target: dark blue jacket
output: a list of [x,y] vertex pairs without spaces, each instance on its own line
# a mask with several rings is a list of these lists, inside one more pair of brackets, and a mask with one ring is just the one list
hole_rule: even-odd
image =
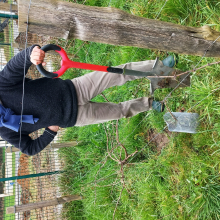
[[[25,77],[24,90],[23,115],[32,115],[37,118],[39,118],[38,122],[33,125],[32,124],[22,123],[21,132],[21,140],[20,137],[20,132],[15,132],[7,128],[3,127],[0,128],[0,135],[2,138],[21,150],[24,153],[28,155],[34,155],[42,150],[53,140],[56,133],[47,128],[48,126],[55,125],[62,127],[62,128],[74,126],[76,122],[78,106],[77,105],[77,98],[75,88],[71,80],[64,80],[57,78],[56,79],[44,78],[33,80],[26,78]],[[35,44],[33,46],[26,49],[26,67],[24,72],[25,53],[25,49],[11,59],[0,73],[0,99],[4,107],[9,108],[18,115],[21,115],[22,105],[23,83],[24,73],[25,75],[32,64],[30,60],[30,55]],[[29,134],[41,128],[46,128],[43,134],[38,138],[34,140],[30,138]]]

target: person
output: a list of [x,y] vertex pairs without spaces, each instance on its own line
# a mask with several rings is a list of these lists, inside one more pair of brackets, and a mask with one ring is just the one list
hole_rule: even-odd
[[[31,155],[35,155],[44,149],[55,137],[60,127],[64,128],[68,127],[95,124],[117,119],[131,117],[141,112],[147,111],[157,104],[156,111],[163,111],[164,107],[160,102],[155,102],[152,98],[144,97],[119,103],[98,103],[89,101],[93,98],[109,87],[122,85],[129,81],[137,79],[141,77],[95,71],[71,80],[63,80],[59,78],[52,79],[46,77],[33,80],[29,79],[23,76],[28,72],[29,67],[33,64],[37,65],[41,63],[44,65],[45,52],[41,50],[39,45],[34,45],[19,53],[11,59],[0,73],[0,99],[2,104],[0,110],[1,119],[0,124],[0,136],[5,140],[21,150],[24,154]],[[143,71],[151,71],[154,61],[149,59],[148,61],[134,62],[121,65],[118,67]],[[44,133],[33,141],[29,134],[45,127]]]

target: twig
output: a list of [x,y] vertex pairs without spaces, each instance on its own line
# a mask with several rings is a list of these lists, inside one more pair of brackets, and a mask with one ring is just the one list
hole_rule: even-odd
[[199,70],[208,66],[215,65],[215,64],[219,64],[220,62],[220,61],[217,62],[209,63],[201,67],[194,69],[181,73],[177,75],[171,76],[157,76],[159,77],[151,76],[147,76],[147,78],[175,78],[188,73],[195,72],[198,70]]
[[127,150],[124,146],[119,140],[118,127],[118,121],[117,119],[116,126],[116,139],[118,143],[119,145],[120,143],[120,146],[124,149],[125,153],[125,156],[127,159],[128,155]]
[[176,77],[179,76],[192,72],[196,72],[196,71],[206,67],[209,66],[213,65],[218,64],[220,63],[220,61],[217,62],[209,63],[201,67],[191,70],[185,72],[180,74],[176,75]]
[[117,162],[120,162],[116,159],[118,158],[113,154],[114,155],[115,159],[111,156],[111,153],[113,153],[113,150],[119,146],[117,146],[111,149],[111,151],[109,151],[108,142],[108,140],[109,142],[108,137],[107,131],[104,125],[105,134],[106,132],[107,142],[107,152],[109,157],[113,160]]
[[121,168],[120,172],[122,173],[121,182],[123,186],[127,191],[130,196],[130,192],[127,188],[125,184],[124,177],[125,179],[124,172],[124,166],[123,168],[124,164],[122,162],[121,164]]
[[[97,180],[96,182],[99,182],[106,180],[110,177],[114,175],[116,175],[116,173],[115,173],[108,175],[105,179],[104,177]],[[86,185],[90,184],[95,183],[95,181],[90,182],[83,185]],[[118,174],[117,173],[117,175],[118,175]],[[117,178],[117,177],[116,176],[116,178]]]
[[73,55],[72,59],[75,58],[75,57],[84,45],[88,43],[86,40],[79,48],[77,52]]
[[[116,206],[113,215],[113,220],[114,220],[115,215],[117,208],[118,205],[121,198],[122,193],[124,189],[124,187],[130,196],[130,192],[127,188],[125,184],[124,166],[126,165],[128,159],[133,156],[138,152],[136,148],[136,150],[135,152],[129,155],[128,155],[126,147],[119,141],[118,123],[118,119],[115,126],[112,123],[113,130],[114,132],[114,126],[115,128],[117,145],[113,147],[113,145],[111,150],[109,150],[109,136],[106,128],[104,127],[107,139],[107,152],[109,157],[120,165],[119,175],[120,173],[121,175],[120,179],[121,177],[120,183],[121,181],[122,189],[120,195],[116,204]],[[113,152],[117,147],[118,147],[121,146],[121,153],[120,151],[119,160]],[[104,187],[113,186],[118,184],[115,179],[115,182],[112,184],[107,185],[103,186],[98,186],[100,187]],[[125,157],[123,161],[121,158],[122,154],[121,156],[122,148],[125,152]],[[97,181],[95,181],[95,186],[97,186]],[[118,176],[118,174],[116,178],[117,180]],[[114,156],[115,158],[112,157]]]
[[130,157],[134,156],[137,152],[138,153],[137,149],[135,152],[127,156],[121,163],[124,165]]
[[114,183],[107,185],[99,186],[101,185],[96,185],[96,187],[105,187],[114,186],[122,182],[120,181],[116,183]]
[[123,186],[119,197],[117,202],[116,205],[113,215],[113,220],[114,220],[115,215],[117,208],[119,202],[121,198],[123,190],[124,190],[124,186]]
[[108,102],[110,102],[103,93],[100,93],[101,96]]
[[[113,160],[116,162],[120,162],[118,160],[113,158],[108,150],[108,156]],[[114,154],[113,155],[116,157]]]
[[166,106],[166,107],[174,120],[177,121],[176,117],[172,114],[168,106],[167,105],[166,100],[164,98],[164,103]]
[[[115,183],[118,177],[119,173],[118,173],[115,179]],[[111,193],[112,195],[113,189],[113,185],[112,187],[110,195]],[[121,182],[121,181],[120,180],[120,182]]]
[[129,168],[129,165],[138,165],[138,163],[126,163],[126,164]]
[[[119,139],[118,130],[117,130],[115,125],[114,124],[113,122],[112,124],[112,128],[114,133],[114,129],[115,127],[116,137],[116,141],[119,143],[117,144],[121,144],[119,141]],[[119,157],[119,162],[121,159],[122,153],[122,149],[121,147]],[[118,119],[117,122],[115,123],[118,123]]]
[[97,184],[96,179],[102,168],[102,166],[103,168],[105,164],[107,161],[107,156],[105,161],[98,171],[95,177],[95,196],[94,205],[96,201],[96,188]]

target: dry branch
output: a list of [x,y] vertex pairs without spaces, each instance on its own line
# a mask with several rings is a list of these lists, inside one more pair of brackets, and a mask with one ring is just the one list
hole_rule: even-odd
[[100,93],[101,97],[102,96],[108,103],[109,101],[103,93]]
[[[119,140],[118,123],[118,119],[115,126],[112,123],[113,128],[115,127],[116,137],[116,141],[117,143],[110,151],[108,146],[109,144],[109,135],[106,128],[104,126],[105,134],[106,132],[107,144],[107,151],[108,155],[112,160],[116,162],[120,165],[120,169],[118,174],[116,178],[117,179],[119,174],[121,174],[120,180],[122,187],[122,189],[115,208],[113,215],[113,220],[117,209],[118,204],[121,198],[122,192],[124,189],[125,188],[130,196],[130,193],[126,186],[125,182],[124,167],[127,163],[128,159],[133,156],[138,152],[137,150],[133,153],[129,155],[126,148]],[[122,150],[123,149],[125,153],[125,157],[123,161],[121,158],[121,151],[118,159],[115,154],[114,155],[113,151],[120,146]],[[111,184],[103,186],[98,186],[101,187],[107,187],[117,185],[119,182],[116,183],[116,179],[115,182]],[[106,164],[103,164],[99,170],[96,176],[97,176],[101,169]],[[97,186],[97,182],[95,177],[95,187]],[[96,188],[95,190],[95,199],[96,197]],[[114,156],[115,158],[112,157]]]
[[174,120],[177,121],[176,117],[172,114],[166,102],[166,99],[164,99],[164,103],[166,106],[166,107]]
[[103,166],[104,168],[104,166],[107,161],[107,157],[106,156],[105,160],[100,168],[95,176],[95,195],[94,204],[96,201],[96,190],[97,184],[96,180],[98,175],[100,172],[102,168]]
[[184,72],[181,73],[176,75],[177,74],[175,74],[171,76],[156,76],[158,77],[152,76],[147,76],[147,78],[176,78],[185,74],[191,73],[192,72],[196,72],[198,70],[205,68],[205,67],[215,65],[220,63],[220,61],[216,61],[218,62],[209,63],[201,67],[194,69]]
[[6,213],[9,214],[14,213],[23,212],[35,209],[51,206],[55,206],[60,204],[64,204],[64,203],[76,200],[81,200],[82,198],[82,196],[78,195],[68,195],[70,196],[65,196],[49,200],[37,202],[35,203],[30,203],[23,205],[19,205],[6,208]]
[[114,220],[115,215],[119,201],[120,201],[123,190],[124,190],[124,186],[122,186],[122,191],[121,189],[120,195],[117,201],[115,209],[113,215],[113,220]]

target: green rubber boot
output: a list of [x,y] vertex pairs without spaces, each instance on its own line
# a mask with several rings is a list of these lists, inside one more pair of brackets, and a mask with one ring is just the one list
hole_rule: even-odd
[[177,60],[175,56],[173,55],[171,55],[169,56],[162,61],[164,65],[169,67],[172,68],[176,65],[178,61]]

